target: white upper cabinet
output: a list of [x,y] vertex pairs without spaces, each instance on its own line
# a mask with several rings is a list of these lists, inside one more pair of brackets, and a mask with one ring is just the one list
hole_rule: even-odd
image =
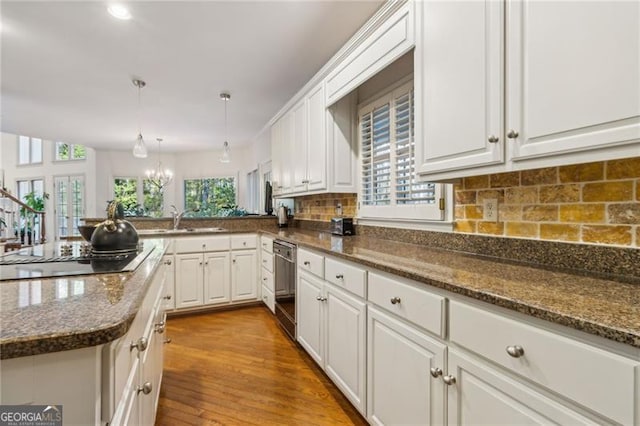
[[448,171],[477,166],[504,162],[503,113],[503,3],[495,0],[481,1],[432,1],[416,2],[416,14],[420,23],[416,29],[416,47],[414,59],[415,75],[416,159],[419,173]]
[[302,192],[306,190],[308,181],[307,178],[307,153],[309,149],[309,142],[307,128],[307,112],[305,99],[295,105],[290,114],[292,121],[292,132],[291,149],[292,153],[290,166],[292,171],[292,192]]
[[480,174],[636,156],[640,154],[640,4],[632,1],[548,2],[526,0],[505,2],[504,1],[432,1],[416,2],[416,34],[415,71],[417,128],[416,133],[417,169],[424,179],[444,180]]
[[[363,83],[414,47],[414,22],[412,15],[413,2],[407,2],[399,9],[389,16],[376,28],[357,43],[354,49],[345,56],[326,78],[327,94],[327,105],[331,105],[343,98]],[[365,32],[372,23],[367,23],[364,28]]]
[[[640,3],[636,1],[544,2],[530,0],[510,3],[507,32],[508,57],[507,116],[507,131],[517,132],[518,136],[507,142],[513,147],[512,159],[516,161],[559,154],[571,154],[603,147],[638,143],[640,136]],[[640,156],[640,149],[636,145],[635,154]]]
[[310,91],[306,99],[308,132],[308,142],[306,152],[307,175],[306,177],[308,190],[318,190],[326,188],[327,162],[327,111],[325,107],[325,99],[324,84],[321,83]]

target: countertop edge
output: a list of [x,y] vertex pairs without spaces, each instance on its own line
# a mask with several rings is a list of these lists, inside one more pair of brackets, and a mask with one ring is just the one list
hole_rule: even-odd
[[384,273],[388,273],[412,280],[426,285],[484,302],[526,315],[583,332],[640,349],[640,335],[628,330],[609,326],[586,319],[561,313],[521,301],[506,298],[486,292],[476,290],[411,272],[405,269],[381,264],[354,256],[330,250],[318,245],[309,244],[290,237],[284,237],[271,230],[262,230],[258,231],[273,238],[288,241],[300,247],[306,248],[334,256],[354,263],[373,268]]

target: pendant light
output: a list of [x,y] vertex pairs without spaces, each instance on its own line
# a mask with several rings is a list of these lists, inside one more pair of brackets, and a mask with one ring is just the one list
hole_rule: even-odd
[[146,170],[146,176],[150,183],[157,187],[160,192],[162,192],[164,187],[166,187],[171,181],[173,177],[173,173],[168,169],[163,169],[161,159],[161,145],[162,139],[157,137],[158,145],[158,159],[157,168],[154,170]]
[[227,104],[231,97],[230,93],[224,92],[220,93],[220,97],[225,103],[225,140],[223,146],[223,152],[220,158],[220,162],[224,163],[228,163],[231,161],[230,154],[230,150],[228,141],[227,124]]
[[132,80],[134,86],[138,87],[138,124],[139,130],[135,145],[134,144],[133,153],[134,157],[139,158],[147,158],[147,149],[141,133],[141,117],[140,119],[141,111],[141,89],[145,87],[146,83],[144,81],[137,79]]

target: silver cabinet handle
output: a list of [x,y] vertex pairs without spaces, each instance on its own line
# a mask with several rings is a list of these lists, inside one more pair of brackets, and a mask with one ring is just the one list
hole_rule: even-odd
[[163,321],[161,321],[161,322],[154,325],[154,331],[159,334],[165,333],[164,332],[166,327],[166,323]]
[[148,345],[148,341],[145,337],[141,337],[135,342],[131,342],[130,345],[130,350],[131,352],[133,349],[137,349],[140,353],[141,352],[145,351]]
[[171,265],[172,263],[171,259],[168,259],[164,261],[164,264],[167,265]]
[[166,300],[170,300],[172,299],[172,295],[167,295],[162,298]]
[[491,143],[498,143],[500,138],[494,135],[490,135],[488,138],[488,142]]
[[306,266],[310,266],[310,262],[308,261],[304,261],[304,265]]
[[510,139],[516,139],[519,135],[520,134],[516,131],[511,129],[507,134],[507,137]]
[[444,375],[443,378],[444,383],[450,386],[456,383],[456,380],[454,376],[448,375]]
[[393,304],[393,305],[401,303],[401,298],[397,297],[394,297],[390,299],[391,304]]
[[141,392],[146,395],[150,394],[152,391],[152,386],[151,382],[145,382],[142,386],[138,386],[137,388],[137,392],[138,394]]
[[437,367],[431,367],[430,369],[430,373],[432,377],[437,378],[440,376],[442,376],[443,372],[442,369],[441,369]]
[[522,357],[524,354],[524,348],[518,345],[513,345],[511,346],[507,346],[506,349],[507,353],[512,357],[517,358]]
[[344,278],[343,274],[336,274],[336,279],[342,279]]

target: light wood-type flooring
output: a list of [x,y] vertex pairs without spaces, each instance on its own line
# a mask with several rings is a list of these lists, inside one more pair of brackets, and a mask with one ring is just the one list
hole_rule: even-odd
[[241,309],[172,318],[168,319],[167,334],[173,341],[166,346],[164,370],[156,425],[206,425],[213,424],[238,425],[366,425],[365,421],[304,351],[296,344],[287,338],[276,322],[275,317],[264,307],[251,307]]

